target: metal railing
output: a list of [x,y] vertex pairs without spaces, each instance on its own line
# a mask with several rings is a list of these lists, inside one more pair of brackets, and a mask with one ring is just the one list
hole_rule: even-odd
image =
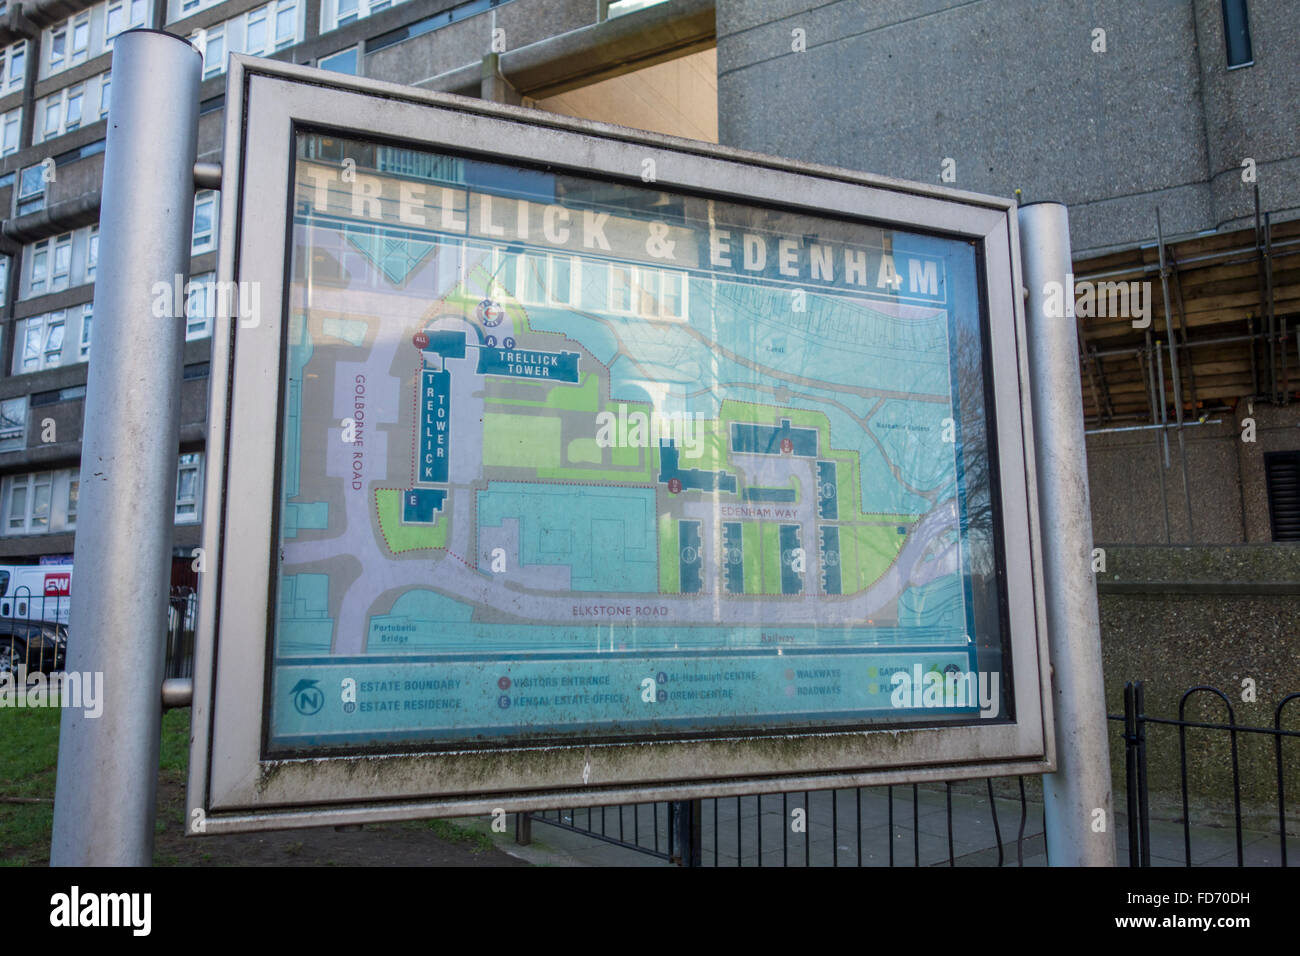
[[[516,841],[531,843],[533,822],[567,831],[683,866],[895,866],[1022,865],[1045,862],[1046,848],[1038,777],[959,780],[934,787],[914,785],[869,787],[524,813],[516,816]],[[1276,833],[1252,830],[1250,847],[1258,864],[1288,866],[1288,839],[1300,833],[1300,816],[1288,816],[1286,760],[1285,739],[1300,737],[1300,730],[1282,729],[1288,706],[1300,693],[1286,694],[1274,709],[1271,728],[1238,724],[1229,697],[1213,687],[1192,687],[1181,696],[1176,719],[1147,716],[1142,682],[1125,685],[1124,713],[1109,718],[1122,726],[1123,754],[1113,753],[1123,785],[1116,793],[1119,863],[1133,866],[1194,865],[1193,844],[1218,841],[1226,828],[1216,823],[1194,824],[1194,810],[1218,810],[1229,801],[1200,793],[1194,802],[1189,782],[1188,731],[1226,734],[1231,780],[1231,828],[1236,866],[1247,866],[1239,734],[1271,738],[1277,791],[1263,800],[1255,786],[1253,805],[1276,802]],[[1163,787],[1161,792],[1178,794],[1172,805],[1182,813],[1161,822],[1158,839],[1153,831],[1148,729],[1152,724],[1178,728],[1178,788]],[[1224,703],[1227,723],[1188,719],[1187,704],[1203,693]]]
[[[70,597],[66,594],[34,595],[24,586],[0,600],[0,670],[17,670],[21,666],[29,676],[39,672],[46,674],[61,670],[65,666],[67,645],[69,637],[67,626]],[[173,587],[169,597],[164,678],[192,678],[195,627],[197,622],[197,595],[192,587]]]

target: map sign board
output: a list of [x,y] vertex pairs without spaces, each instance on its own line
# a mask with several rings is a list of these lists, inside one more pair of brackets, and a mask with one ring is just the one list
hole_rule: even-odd
[[271,64],[241,60],[232,71],[227,149],[221,276],[261,308],[235,310],[214,341],[214,385],[205,547],[214,566],[205,577],[196,708],[212,723],[196,740],[192,800],[227,830],[333,818],[346,821],[766,788],[1040,770],[1052,765],[1033,510],[1013,208],[1000,201],[794,164],[658,137]]

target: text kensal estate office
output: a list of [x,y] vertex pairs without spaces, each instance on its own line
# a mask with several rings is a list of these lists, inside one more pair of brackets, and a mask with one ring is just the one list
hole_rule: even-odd
[[[299,159],[297,166],[296,212],[299,224],[366,223],[368,234],[376,223],[420,238],[453,237],[530,250],[565,250],[588,259],[612,259],[782,284],[819,290],[839,290],[933,305],[947,301],[944,262],[939,257],[840,238],[849,232],[880,240],[881,229],[704,200],[687,200],[700,206],[700,221],[712,221],[712,227],[698,227],[630,215],[613,207],[594,204],[571,205],[502,195],[464,185],[446,185],[367,173],[348,167]],[[837,234],[833,240],[808,231],[813,228]],[[773,223],[789,227],[787,233],[771,229]]]

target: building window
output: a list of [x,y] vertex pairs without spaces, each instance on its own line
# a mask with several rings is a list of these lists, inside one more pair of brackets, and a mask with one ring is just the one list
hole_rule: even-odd
[[0,120],[1,131],[0,136],[0,155],[8,155],[19,150],[19,137],[21,126],[21,107],[4,113]]
[[50,530],[50,510],[55,472],[19,475],[8,480],[8,489],[5,528],[7,534],[32,534],[45,533]]
[[180,523],[192,523],[199,520],[199,509],[202,491],[202,454],[198,452],[181,454],[178,462],[176,498],[175,503],[175,522]]
[[15,342],[14,375],[60,366],[62,362],[66,315],[62,309],[45,315],[29,317],[15,323]]
[[206,337],[211,334],[211,326],[216,312],[216,297],[215,274],[210,272],[194,277],[188,287],[186,310],[186,340]]
[[51,28],[49,39],[48,51],[49,73],[60,72],[66,65],[67,22],[66,21]]
[[0,92],[7,94],[21,89],[25,78],[25,58],[27,41],[23,40],[0,50]]
[[144,26],[147,18],[147,0],[113,0],[108,5],[106,18],[105,41],[105,48],[110,50],[115,36],[131,28]]
[[280,50],[296,42],[298,35],[298,7],[297,0],[277,0],[275,7],[275,50]]
[[90,25],[90,14],[88,10],[78,15],[73,19],[71,49],[71,62],[75,64],[83,61],[88,57]]
[[176,19],[182,19],[200,11],[218,5],[225,0],[182,0],[180,7],[180,16]]
[[5,479],[0,503],[0,513],[3,517],[0,533],[7,535],[41,534],[69,530],[75,526],[79,493],[79,469],[70,468],[57,471],[12,476]]
[[42,240],[29,247],[28,258],[30,262],[29,289],[29,295],[33,296],[45,293],[48,274],[50,240]]
[[267,28],[268,8],[259,8],[248,13],[246,23],[244,52],[251,54],[260,55],[265,52],[267,39]]
[[196,254],[213,250],[216,243],[216,198],[214,190],[203,190],[196,193],[194,204],[194,214],[192,234],[192,253]]
[[25,448],[25,439],[27,412],[27,396],[0,401],[0,451],[10,451]]
[[93,322],[93,303],[87,303],[82,306],[81,326],[78,347],[78,355],[79,361],[86,362],[89,356]]
[[[34,142],[42,142],[75,130],[87,117],[87,111],[92,120],[102,117],[106,113],[107,73],[80,83],[74,84],[50,94],[37,102],[37,115],[42,119],[34,134]],[[87,105],[95,102],[97,89],[102,110],[96,115],[92,107],[88,112]]]
[[576,279],[578,269],[577,260],[572,257],[553,254],[550,258],[550,276],[549,287],[551,304],[560,305],[572,305],[574,301],[574,291],[580,287]]
[[204,66],[204,78],[215,76],[225,71],[226,65],[225,40],[225,25],[218,25],[207,30],[201,42]]
[[100,92],[100,101],[99,114],[100,118],[106,118],[109,111],[111,87],[111,73],[106,73],[101,81]]
[[87,281],[93,281],[96,273],[99,247],[98,224],[91,227],[88,239],[85,273]]
[[318,60],[317,66],[322,69],[353,75],[358,75],[358,61],[359,53],[358,48],[355,46]]
[[612,312],[637,315],[649,319],[685,320],[686,312],[686,282],[684,273],[645,267],[611,265],[610,270],[610,286],[609,307]]
[[20,173],[17,201],[17,215],[23,215],[40,210],[44,207],[45,177],[45,167],[41,165],[35,165],[23,169]]
[[[402,0],[350,0],[324,0],[321,9],[321,32],[325,33],[376,13],[395,5]],[[449,17],[450,13],[442,13],[441,17]]]
[[1246,0],[1221,0],[1225,36],[1227,51],[1227,65],[1229,69],[1251,65],[1253,61],[1252,46],[1250,36]]
[[82,116],[82,109],[84,98],[84,85],[79,84],[66,89],[67,103],[65,111],[65,130],[70,131],[79,127]]
[[50,281],[50,292],[59,291],[68,288],[71,272],[72,244],[72,233],[61,235],[55,240]]

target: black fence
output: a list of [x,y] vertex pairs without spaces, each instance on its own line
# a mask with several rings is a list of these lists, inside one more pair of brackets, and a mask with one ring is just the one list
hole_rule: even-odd
[[[1021,777],[956,781],[936,786],[885,786],[536,812],[516,816],[516,840],[530,843],[534,823],[581,834],[616,847],[685,866],[996,866],[1046,863],[1045,828],[1038,779]],[[1300,730],[1285,730],[1282,721],[1300,706],[1287,708],[1300,694],[1288,694],[1274,707],[1272,727],[1238,724],[1230,699],[1214,687],[1193,687],[1181,695],[1177,719],[1146,715],[1143,685],[1139,682],[1126,685],[1124,714],[1109,716],[1122,730],[1123,754],[1112,752],[1123,785],[1115,792],[1118,863],[1139,867],[1158,865],[1288,865],[1288,839],[1300,840],[1300,817],[1288,815],[1286,757],[1300,756],[1300,744],[1284,751],[1284,741],[1300,737]],[[1275,832],[1245,827],[1239,739],[1249,736],[1272,741],[1276,788],[1272,794],[1251,793],[1253,807],[1270,800],[1276,806]],[[1210,823],[1194,823],[1187,736],[1192,731],[1226,737],[1226,773],[1230,766],[1230,794],[1196,794],[1196,804],[1211,805]],[[1150,765],[1152,724],[1174,728],[1178,736],[1178,783],[1174,791],[1181,799],[1181,816],[1153,824]],[[1207,694],[1224,705],[1226,722],[1187,719],[1188,703]],[[1162,754],[1162,767],[1171,765],[1172,755]],[[1118,810],[1123,790],[1124,812]]]
[[[48,674],[65,668],[68,639],[69,598],[67,594],[34,595],[24,586],[0,598],[0,671],[24,672],[29,676],[39,672]],[[194,636],[197,618],[197,595],[191,587],[172,588],[168,605],[165,678],[193,677]]]
[[197,594],[192,587],[173,587],[169,601],[164,678],[192,678],[195,635],[197,624]]

